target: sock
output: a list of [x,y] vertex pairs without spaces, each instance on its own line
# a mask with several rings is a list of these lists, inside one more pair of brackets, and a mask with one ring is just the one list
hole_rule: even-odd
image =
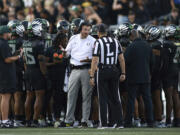
[[21,120],[21,115],[15,115],[15,120],[19,120],[17,121]]
[[25,123],[31,123],[31,120],[25,120]]
[[25,120],[25,115],[20,115],[20,120],[23,121]]
[[161,119],[157,119],[158,122],[161,122],[163,120]]
[[34,120],[32,121],[36,124],[38,124],[38,120]]
[[171,119],[166,119],[166,124],[171,124]]
[[24,114],[23,116],[22,114],[20,120],[22,124],[25,124],[26,122]]
[[135,120],[140,120],[138,117],[136,118],[133,119]]
[[2,123],[5,123],[9,120],[2,120]]

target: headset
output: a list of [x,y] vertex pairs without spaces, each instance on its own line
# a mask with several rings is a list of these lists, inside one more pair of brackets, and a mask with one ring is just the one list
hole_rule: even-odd
[[78,31],[79,32],[83,31],[82,30],[83,25],[84,26],[88,26],[92,27],[92,26],[89,22],[82,20],[80,23],[80,25]]

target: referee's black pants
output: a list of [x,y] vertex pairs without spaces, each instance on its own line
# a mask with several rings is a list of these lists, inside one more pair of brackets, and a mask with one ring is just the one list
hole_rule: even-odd
[[[119,84],[119,70],[115,67],[112,68],[109,68],[99,69],[97,73],[97,84],[98,90],[99,106],[100,122],[101,126],[105,126],[104,127],[108,126],[108,122],[108,121],[110,122],[109,124],[112,125],[116,124],[120,127],[123,123],[122,116],[122,109],[121,105],[119,92],[118,88]],[[109,111],[111,113],[110,119],[107,118],[108,114]]]
[[125,126],[127,127],[131,127],[132,125],[132,120],[134,112],[134,109],[135,99],[137,95],[141,94],[143,98],[145,106],[146,120],[148,125],[151,126],[152,126],[153,122],[153,108],[151,96],[150,83],[144,83],[140,84],[129,84],[128,87],[128,98],[127,111],[125,121]]

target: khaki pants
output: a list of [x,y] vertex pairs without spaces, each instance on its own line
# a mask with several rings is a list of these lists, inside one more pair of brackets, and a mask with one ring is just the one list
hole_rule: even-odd
[[74,115],[75,110],[76,106],[76,103],[80,86],[81,86],[82,90],[82,118],[81,122],[87,122],[89,120],[91,105],[91,101],[92,89],[89,83],[90,77],[88,73],[88,70],[90,69],[75,69],[73,70],[72,71],[69,79],[68,88],[68,93],[67,110],[65,123],[70,123],[74,121],[75,120]]

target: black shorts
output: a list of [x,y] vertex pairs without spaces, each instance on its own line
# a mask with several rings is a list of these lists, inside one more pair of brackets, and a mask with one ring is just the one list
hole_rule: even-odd
[[25,81],[26,90],[30,90],[28,91],[35,90],[45,90],[45,79],[41,72],[39,68],[27,68],[27,70],[25,72],[25,77],[24,75]]
[[24,91],[23,88],[24,79],[23,78],[23,73],[21,72],[17,72],[16,75],[16,91],[24,92],[22,91]]
[[162,77],[162,82],[163,80],[162,85],[163,83],[163,88],[166,89],[172,87],[175,89],[178,89],[178,80],[179,68],[178,64],[171,64],[169,67],[169,68],[166,74],[165,73],[165,77]]
[[1,81],[0,86],[0,93],[3,94],[8,93],[12,93],[16,92],[16,79],[14,75],[14,79],[12,78],[8,80],[8,78],[4,78],[3,80],[0,80]]
[[25,90],[27,91],[31,91],[32,90],[32,86],[29,79],[27,78],[26,71],[24,77],[25,78],[24,82],[25,80]]
[[167,89],[171,87],[172,86],[170,80],[170,78],[166,76],[167,77],[163,77],[162,80],[162,87],[163,89]]
[[171,86],[175,89],[178,90],[178,73],[176,76],[172,76],[170,79]]
[[47,77],[45,77],[45,84],[44,82],[45,86],[45,90],[47,91],[51,91],[52,83],[52,81]]
[[127,80],[124,81],[119,83],[119,88],[120,92],[127,92],[128,90],[128,85]]
[[151,80],[151,91],[158,90],[162,89],[161,88],[161,79],[160,74],[156,73],[158,74],[153,74]]
[[162,81],[162,87],[163,89],[167,89],[171,87],[175,88],[173,89],[178,89],[178,75],[174,75],[176,76],[168,76],[163,78]]
[[64,84],[64,80],[50,80],[51,82],[51,90],[55,91],[59,91],[64,92],[63,89]]
[[2,94],[11,93],[15,93],[16,92],[16,88],[4,87],[0,87],[0,93]]

